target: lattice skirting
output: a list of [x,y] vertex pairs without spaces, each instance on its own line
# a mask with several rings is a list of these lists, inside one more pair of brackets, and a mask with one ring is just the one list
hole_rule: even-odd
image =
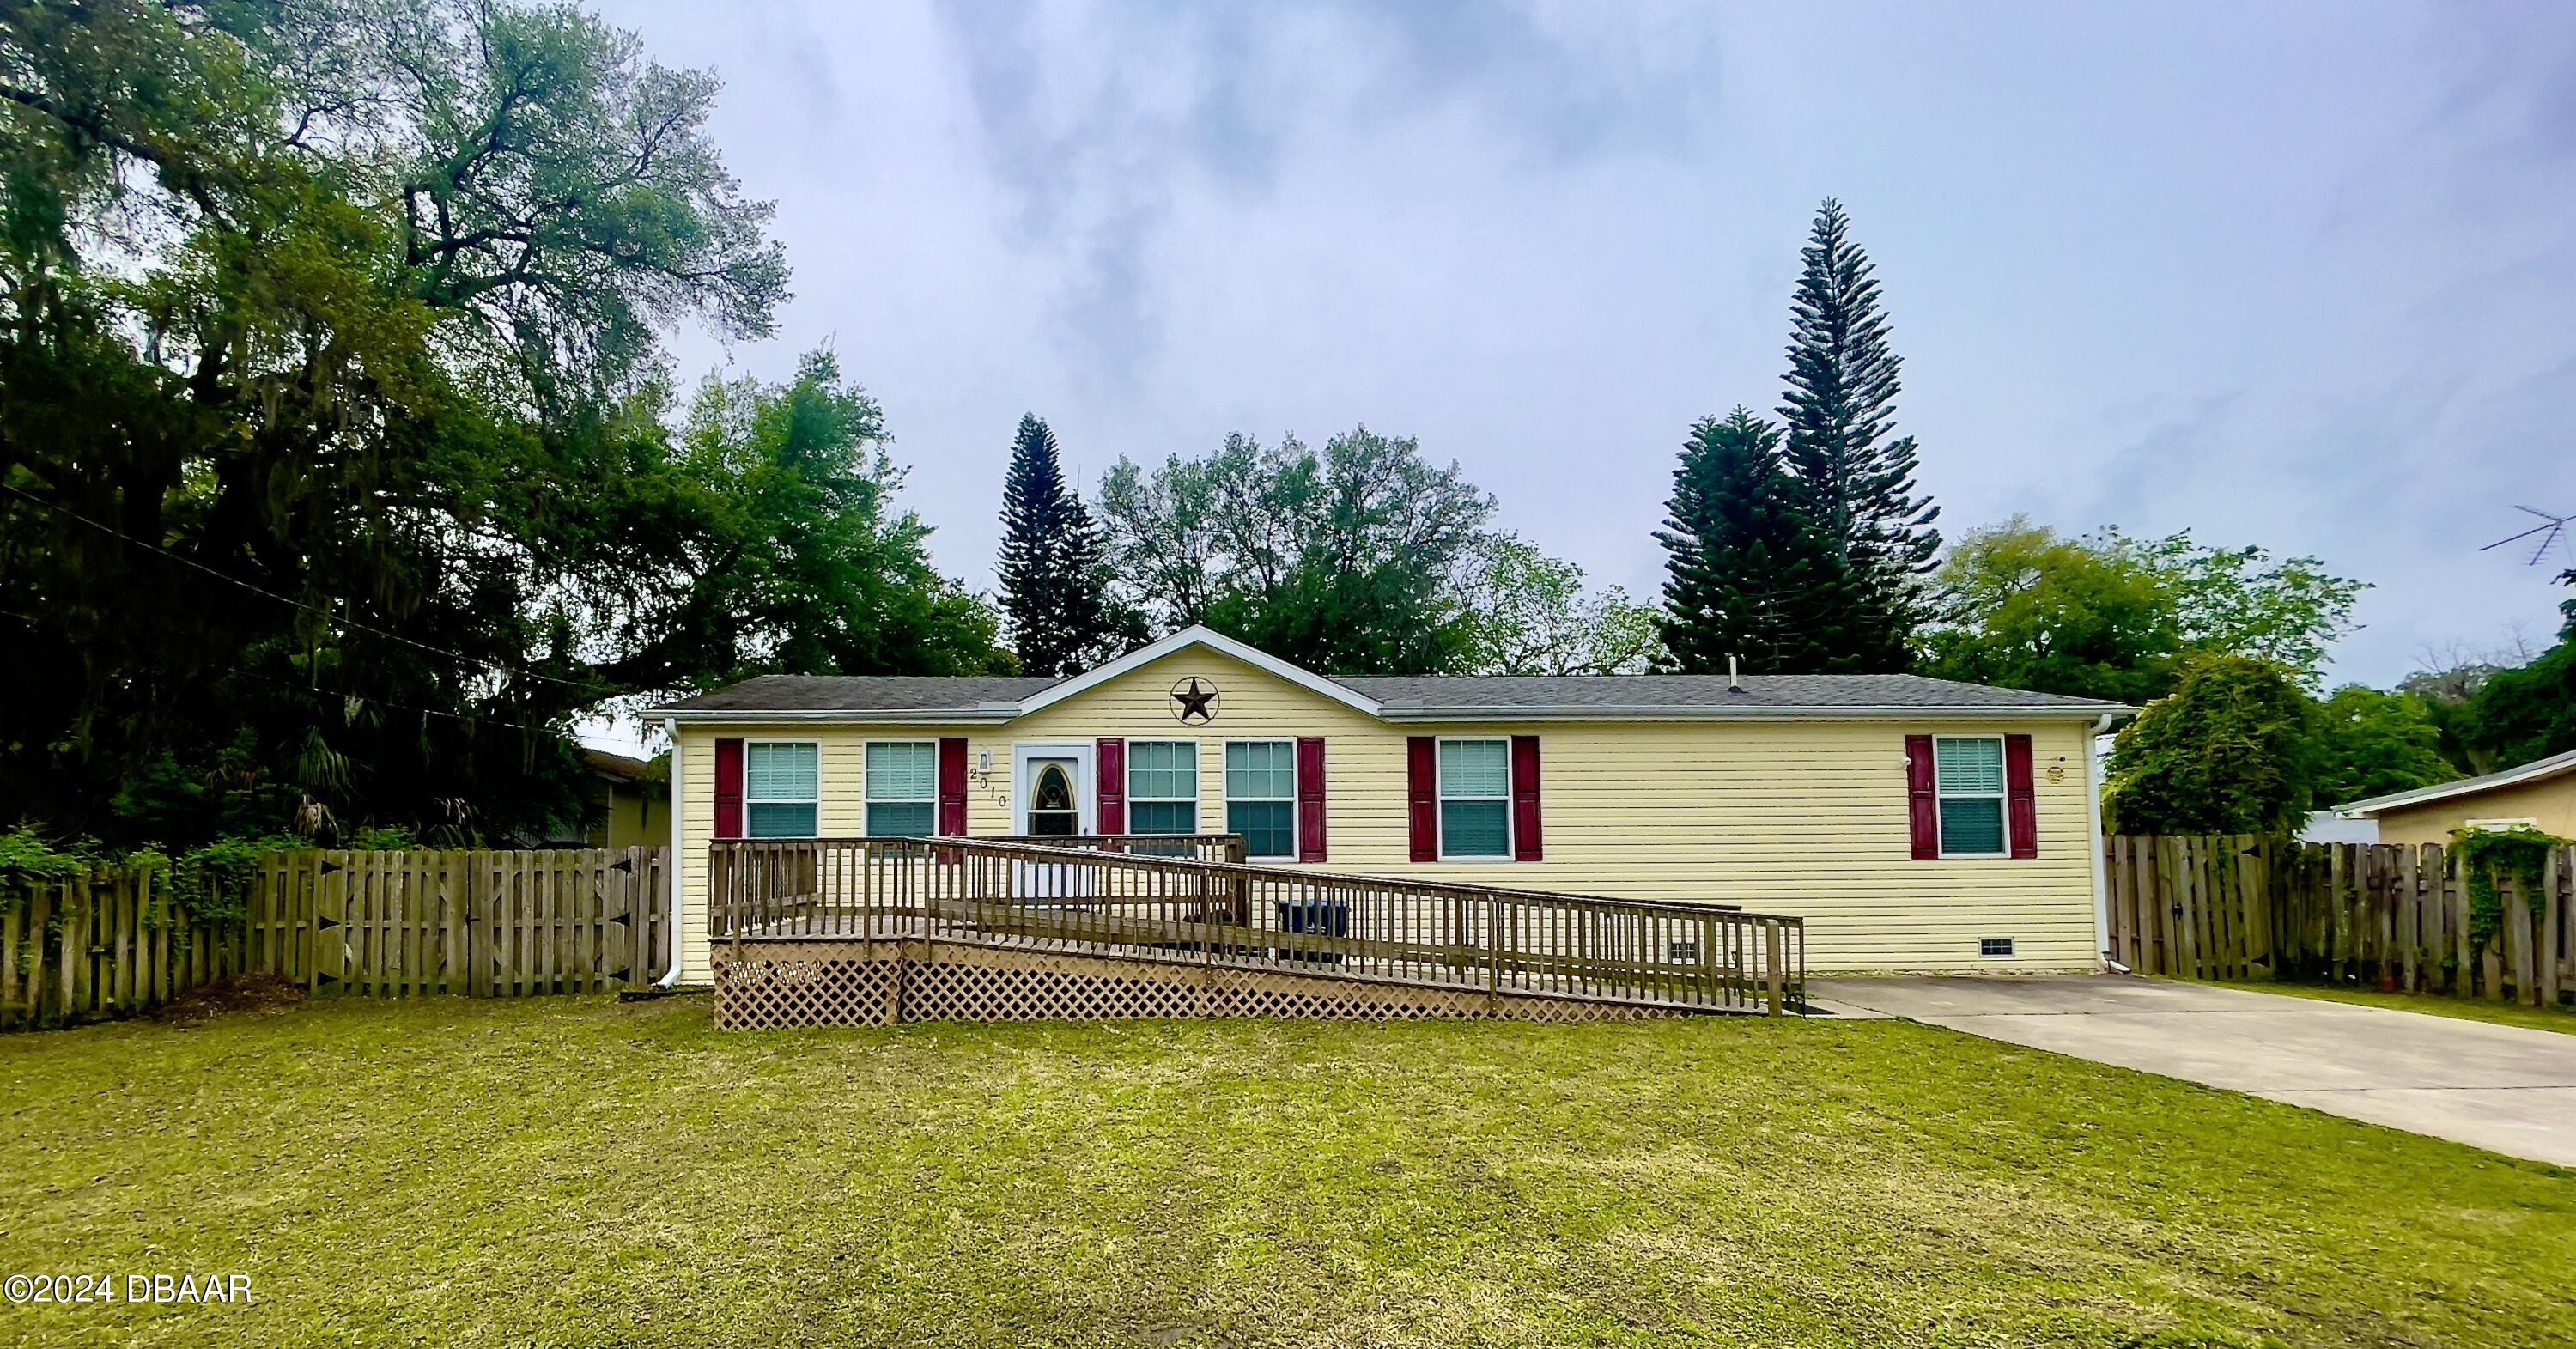
[[1358,979],[918,942],[746,944],[739,960],[725,947],[715,953],[716,1024],[723,1029],[751,1029],[944,1021],[978,1022],[1252,1017],[1374,1021],[1437,1018],[1565,1022],[1638,1019],[1689,1014],[1685,1011],[1570,998],[1382,984]]

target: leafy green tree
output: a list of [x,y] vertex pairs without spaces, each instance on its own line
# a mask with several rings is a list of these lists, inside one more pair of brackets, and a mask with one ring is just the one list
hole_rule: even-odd
[[2131,541],[2114,529],[2104,531],[2108,546],[2135,551],[2174,593],[2176,616],[2185,645],[2192,650],[2233,652],[2292,671],[2306,688],[2315,689],[2321,682],[2325,659],[2333,643],[2352,630],[2351,613],[2367,583],[2330,574],[2316,556],[2296,556],[2278,560],[2262,547],[2219,548],[2200,544],[2186,531],[2148,542]]
[[2173,589],[2136,551],[2103,539],[2069,539],[2019,517],[1970,532],[1957,541],[1933,579],[1934,604],[1945,621],[1922,634],[1926,671],[1945,678],[2141,704],[2170,690],[2185,649]]
[[2105,790],[2106,826],[2113,832],[2139,834],[2209,834],[2295,831],[2309,812],[2316,780],[2314,705],[2287,674],[2262,661],[2228,654],[2202,654],[2186,659],[2175,691],[2147,705],[2116,737]]
[[989,614],[918,565],[918,523],[879,508],[895,478],[860,451],[862,411],[826,368],[779,397],[731,397],[740,457],[691,460],[705,438],[674,447],[655,333],[688,318],[735,339],[765,336],[785,291],[784,262],[703,134],[715,81],[650,62],[630,36],[570,7],[462,0],[194,5],[0,5],[0,560],[0,816],[129,837],[294,824],[323,833],[382,823],[430,838],[503,838],[546,830],[579,808],[583,771],[565,729],[592,708],[758,668],[938,664],[915,640],[931,622],[968,664],[989,654]]
[[1047,423],[1030,413],[1020,422],[1004,484],[1003,535],[998,566],[999,601],[1018,660],[1028,673],[1061,676],[1086,670],[1143,642],[1142,618],[1114,600],[1105,537],[1089,510],[1065,482],[1057,442]]
[[2317,722],[2317,774],[2312,797],[2320,809],[2452,780],[2461,775],[2443,758],[2440,748],[2441,733],[2430,707],[2423,699],[2403,693],[2380,692],[2357,684],[2336,689],[2319,707]]
[[1236,530],[1252,506],[1250,496],[1265,471],[1258,443],[1237,433],[1206,458],[1186,459],[1174,454],[1150,473],[1123,457],[1104,477],[1099,490],[1100,512],[1124,592],[1163,626],[1176,629],[1203,622],[1235,571],[1235,542],[1257,555],[1261,542]]
[[1778,430],[1739,405],[1724,419],[1707,418],[1695,425],[1680,454],[1663,529],[1654,535],[1668,556],[1659,626],[1673,668],[1689,674],[1725,671],[1732,657],[1763,673],[1811,673],[1834,666],[1817,637],[1837,621],[1844,572],[1790,502],[1792,485],[1780,459]]
[[[2496,671],[2479,688],[2460,733],[2489,768],[2503,768],[2576,749],[2576,597],[2561,605],[2567,621],[2557,645],[2522,667]],[[2576,569],[2560,577],[2565,584],[2576,588]]]
[[818,351],[804,358],[797,378],[786,386],[706,378],[688,405],[670,465],[638,476],[638,488],[668,493],[670,539],[652,552],[665,585],[643,594],[634,610],[593,614],[585,630],[624,634],[619,658],[594,667],[621,686],[654,689],[722,684],[761,673],[974,674],[1008,672],[1014,664],[996,645],[998,618],[989,604],[937,572],[926,551],[931,527],[894,503],[905,476],[888,449],[881,408],[862,389],[844,380],[832,355]]
[[1207,624],[1311,669],[1338,674],[1434,673],[1461,667],[1470,641],[1452,601],[1462,564],[1494,502],[1464,479],[1456,464],[1433,466],[1412,439],[1383,437],[1361,426],[1314,451],[1292,436],[1271,449],[1239,434],[1203,460],[1172,458],[1151,474],[1123,457],[1104,478],[1099,499],[1118,573],[1138,604],[1166,625]]
[[2273,563],[2260,548],[2219,549],[2198,545],[2187,532],[2152,541],[2136,541],[2114,529],[2071,539],[2018,517],[1960,538],[1932,579],[1931,598],[1939,622],[1919,635],[1924,669],[1941,677],[2142,704],[2171,690],[2183,660],[2199,653],[2233,653],[2288,668],[2305,688],[2318,684],[2329,644],[2350,629],[2350,613],[2363,583],[2332,576],[2312,557]]
[[1491,533],[1479,536],[1469,550],[1456,597],[1457,621],[1467,638],[1459,669],[1464,673],[1499,675],[1572,675],[1640,673],[1653,667],[1662,653],[1656,610],[1631,602],[1621,586],[1589,591],[1581,567],[1549,556],[1515,534]]
[[1826,199],[1816,218],[1793,299],[1793,323],[1783,418],[1794,508],[1820,535],[1842,576],[1831,624],[1814,630],[1826,670],[1897,671],[1908,667],[1914,631],[1923,617],[1916,579],[1932,568],[1940,547],[1936,506],[1916,492],[1917,448],[1912,436],[1890,438],[1901,363],[1889,346],[1873,266],[1849,236],[1849,219],[1838,202]]

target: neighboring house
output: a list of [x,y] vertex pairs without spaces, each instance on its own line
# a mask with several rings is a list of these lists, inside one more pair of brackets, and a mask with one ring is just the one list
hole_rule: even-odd
[[1239,832],[1254,863],[1629,898],[1733,904],[1805,918],[1809,965],[1822,969],[2096,968],[2100,962],[2098,809],[2087,741],[2128,707],[1909,676],[1322,677],[1204,628],[1192,628],[1071,678],[765,677],[649,712],[672,730],[683,980],[711,978],[704,911],[708,842],[721,837]]
[[662,764],[586,747],[579,751],[591,778],[585,825],[580,832],[546,841],[548,847],[622,849],[635,846],[667,846],[672,839],[669,784]]
[[2379,842],[2400,844],[2447,843],[2456,829],[2526,825],[2563,837],[2576,836],[2576,750],[2489,774],[2354,802],[2337,808],[2343,817],[2376,820]]
[[2335,843],[2375,844],[2381,841],[2377,820],[2365,817],[2348,817],[2331,810],[2311,811],[2296,837],[2302,843]]

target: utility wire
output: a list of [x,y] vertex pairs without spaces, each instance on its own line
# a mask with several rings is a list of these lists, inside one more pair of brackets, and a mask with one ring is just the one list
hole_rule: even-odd
[[315,614],[330,623],[336,623],[458,661],[501,673],[504,677],[523,676],[595,693],[597,685],[526,669],[514,670],[498,661],[472,656],[365,623],[328,609],[269,590],[154,543],[142,540],[55,502],[47,501],[11,484],[0,482],[0,490],[137,547],[235,586],[283,604]]
[[[443,717],[480,726],[504,727],[567,739],[577,739],[568,733],[552,727],[516,721],[490,715],[419,706],[395,701],[373,695],[321,689],[305,682],[265,672],[246,665],[232,667],[227,673],[247,676],[319,698],[353,699],[372,707]],[[0,609],[0,616],[14,619],[40,632],[44,626],[42,620],[14,610]]]

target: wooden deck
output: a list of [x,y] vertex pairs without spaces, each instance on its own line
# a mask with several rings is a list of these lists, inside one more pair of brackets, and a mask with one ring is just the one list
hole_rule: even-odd
[[[1053,986],[1133,985],[1139,1008],[1167,1008],[1182,987],[1212,1016],[1270,1004],[1279,979],[1297,986],[1289,1002],[1323,1000],[1319,987],[1343,988],[1346,1004],[1383,1015],[1567,1015],[1576,1006],[1623,1014],[1779,1013],[1803,1004],[1803,929],[1798,919],[1709,905],[1680,905],[1247,865],[1228,836],[1121,836],[1072,840],[869,839],[726,842],[710,851],[710,919],[723,1024],[790,1025],[833,1007],[858,1020],[995,1019],[1103,1013],[1104,998],[997,997],[989,1007],[903,1000],[907,964],[1054,971]],[[819,989],[838,983],[856,990],[839,999]]]

